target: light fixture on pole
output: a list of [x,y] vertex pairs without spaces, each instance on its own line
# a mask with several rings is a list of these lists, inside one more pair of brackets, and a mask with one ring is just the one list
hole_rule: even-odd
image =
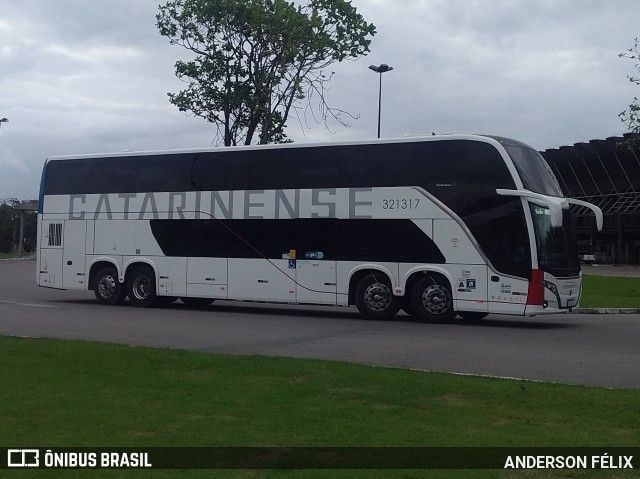
[[379,73],[380,78],[379,85],[379,101],[378,122],[378,126],[377,137],[380,138],[380,134],[381,112],[381,93],[382,77],[382,73],[384,73],[393,70],[393,67],[386,64],[382,64],[378,66],[372,65],[368,67],[374,72]]
[[2,125],[2,123],[4,123],[10,121],[5,117],[2,118],[0,118],[0,129]]

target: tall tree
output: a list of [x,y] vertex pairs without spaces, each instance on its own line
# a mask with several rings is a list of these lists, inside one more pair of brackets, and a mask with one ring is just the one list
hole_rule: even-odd
[[256,137],[259,144],[286,141],[285,124],[291,115],[303,122],[308,111],[315,116],[311,101],[317,102],[317,113],[327,127],[329,117],[346,126],[349,114],[343,110],[329,107],[325,98],[328,84],[334,73],[326,70],[334,63],[350,58],[358,58],[368,53],[371,39],[376,32],[373,24],[367,23],[348,0],[308,0],[303,6],[284,0],[172,0],[160,8],[156,18],[160,34],[169,38],[171,44],[182,46],[194,55],[190,61],[176,61],[176,76],[188,86],[178,93],[169,93],[170,102],[183,111],[199,116],[216,125],[218,137],[226,145],[251,144]]
[[[620,112],[619,116],[624,123],[628,126],[630,132],[640,136],[640,103],[638,97],[636,96],[626,109]],[[640,75],[640,42],[638,38],[635,38],[634,48],[629,48],[626,52],[619,54],[619,58],[627,58],[634,61],[634,66],[639,75]],[[628,75],[627,78],[636,85],[640,86],[640,76],[637,76]],[[636,146],[640,146],[638,138],[635,138],[633,142]],[[634,146],[630,144],[627,146]]]
[[20,202],[17,199],[13,198],[0,200],[0,252],[5,253],[12,251],[17,243],[17,236],[19,221],[19,216],[13,208],[15,206]]

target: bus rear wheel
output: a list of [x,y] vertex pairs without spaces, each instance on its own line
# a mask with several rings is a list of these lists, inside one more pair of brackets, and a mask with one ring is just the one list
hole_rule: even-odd
[[447,323],[452,321],[455,317],[456,313],[453,307],[453,299],[451,290],[447,280],[439,276],[433,275],[428,275],[419,280],[411,292],[411,301],[416,317],[424,322],[439,323]]
[[146,266],[142,266],[135,269],[130,273],[127,284],[127,288],[129,299],[132,305],[136,307],[148,307],[152,305],[156,299],[156,288],[155,275],[152,269]]
[[389,281],[384,273],[367,275],[358,282],[355,292],[355,303],[360,313],[367,319],[386,320],[393,319],[396,315],[400,308],[400,298],[394,295]]
[[112,266],[108,266],[99,270],[95,277],[94,286],[94,291],[96,299],[102,304],[107,305],[118,305],[123,303],[126,297],[126,288],[119,282],[116,268]]

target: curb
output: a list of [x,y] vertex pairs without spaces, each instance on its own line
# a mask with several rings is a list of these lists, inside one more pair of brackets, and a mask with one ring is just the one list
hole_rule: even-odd
[[580,314],[640,314],[640,308],[579,308],[573,312]]

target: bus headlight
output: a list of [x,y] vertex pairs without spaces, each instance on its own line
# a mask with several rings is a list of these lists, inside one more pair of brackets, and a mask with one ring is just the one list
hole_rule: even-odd
[[559,296],[559,292],[557,287],[555,284],[545,280],[543,283],[544,287],[550,290],[554,295],[555,296]]

